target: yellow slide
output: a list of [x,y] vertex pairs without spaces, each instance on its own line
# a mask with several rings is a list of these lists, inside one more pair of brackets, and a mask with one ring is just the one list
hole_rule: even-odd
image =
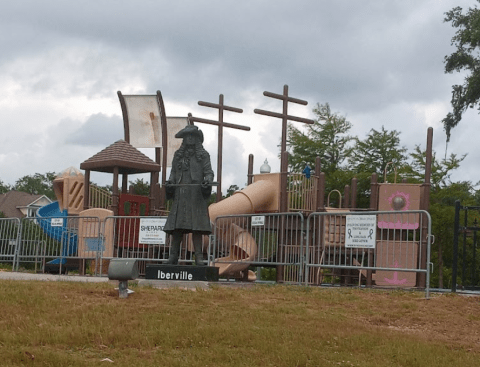
[[[235,193],[230,197],[209,206],[209,214],[211,222],[214,223],[217,217],[221,216],[243,214],[252,214],[271,210],[272,204],[277,207],[278,199],[278,187],[274,184],[275,180],[259,180],[248,186],[244,189]],[[217,223],[217,238],[218,246],[225,248],[229,248],[229,256],[216,259],[216,266],[219,267],[219,273],[221,276],[230,275],[244,271],[249,267],[249,262],[254,260],[258,250],[256,242],[249,232],[231,221],[221,219],[221,223]],[[248,279],[252,281],[256,279],[255,273],[249,270]]]

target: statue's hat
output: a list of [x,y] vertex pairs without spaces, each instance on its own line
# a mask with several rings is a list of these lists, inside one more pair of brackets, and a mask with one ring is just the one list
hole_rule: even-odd
[[199,130],[197,126],[193,125],[187,125],[187,126],[178,132],[175,136],[175,138],[183,138],[189,134],[192,134],[198,137],[199,138],[201,143],[203,143],[204,139],[203,132],[200,130]]

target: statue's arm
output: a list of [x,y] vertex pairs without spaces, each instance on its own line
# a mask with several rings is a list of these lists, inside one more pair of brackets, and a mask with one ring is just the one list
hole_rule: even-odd
[[212,187],[211,182],[212,184],[214,177],[214,173],[211,164],[210,157],[207,152],[207,155],[203,163],[203,176],[204,178],[202,182],[202,193],[203,197],[207,200],[210,196],[212,191]]
[[175,187],[171,185],[175,183],[176,171],[176,161],[175,157],[174,157],[169,178],[165,183],[166,192],[165,190],[167,200],[174,199],[175,193]]
[[204,161],[203,170],[204,181],[209,181],[207,182],[212,183],[214,178],[214,173],[211,164],[211,162],[209,154],[207,152],[207,155]]

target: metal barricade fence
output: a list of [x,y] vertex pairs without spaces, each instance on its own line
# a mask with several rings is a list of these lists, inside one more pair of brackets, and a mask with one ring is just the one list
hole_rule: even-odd
[[214,230],[210,246],[209,256],[212,266],[219,267],[219,276],[238,276],[238,272],[243,272],[244,278],[250,266],[261,268],[275,268],[282,273],[282,279],[287,282],[298,283],[302,282],[303,264],[303,235],[304,217],[299,213],[260,214],[218,216],[214,223]]
[[[21,220],[20,239],[17,249],[16,266],[17,271],[20,263],[35,263],[35,271],[39,262],[43,269],[48,268],[53,271],[63,272],[67,265],[70,259],[97,259],[98,251],[103,245],[101,238],[101,224],[99,218],[95,217],[55,217],[33,218],[24,218]],[[79,267],[78,262],[75,267]]]
[[20,238],[19,234],[20,230],[20,220],[17,218],[0,218],[0,262],[12,263],[12,268],[15,263],[15,259],[17,251],[18,242]]
[[372,273],[372,278],[376,285],[380,286],[401,287],[415,287],[417,283],[417,274],[423,274],[426,280],[425,287],[427,298],[429,294],[429,275],[431,232],[431,218],[428,212],[420,211],[335,212],[312,213],[307,220],[306,271],[305,284],[321,284],[342,282],[346,284],[350,284],[357,279],[358,285]]
[[[303,215],[299,213],[278,213],[220,216],[215,220],[212,236],[204,236],[203,249],[207,252],[210,265],[219,267],[220,276],[237,277],[242,271],[244,279],[252,267],[276,269],[276,277],[286,282],[310,285],[331,283],[360,284],[368,279],[378,286],[416,287],[418,274],[426,278],[426,290],[428,298],[431,233],[431,218],[427,211],[337,212],[312,213],[307,219],[306,227]],[[21,220],[14,218],[0,218],[0,260],[12,263],[12,268],[18,270],[20,263],[34,263],[36,267],[57,266],[60,273],[70,260],[86,260],[95,265],[93,274],[106,274],[109,258],[132,258],[140,261],[140,273],[144,273],[147,262],[165,263],[169,257],[170,237],[163,232],[166,217],[84,217],[67,217],[25,218]],[[194,263],[194,250],[190,235],[186,235],[182,243],[179,262],[185,264]],[[358,244],[352,242],[356,237]]]
[[[143,276],[147,262],[167,262],[170,246],[170,237],[162,231],[167,217],[138,217],[128,216],[108,217],[104,218],[83,216],[60,216],[58,217],[30,218],[17,219],[13,218],[0,219],[0,259],[12,263],[12,268],[18,271],[21,263],[34,263],[36,272],[38,264],[44,271],[62,273],[67,267],[77,269],[89,267],[88,272],[95,275],[107,275],[109,260],[113,258],[130,258],[139,260],[140,272]],[[194,251],[190,236],[186,235],[182,243],[179,262],[185,264],[194,263]],[[204,249],[206,253],[209,240],[208,236],[203,236]]]
[[[103,234],[107,244],[106,250],[101,255],[102,259],[107,260],[114,258],[130,258],[139,260],[139,268],[141,276],[145,274],[145,267],[147,263],[164,263],[168,260],[170,245],[170,236],[163,233],[163,228],[167,217],[153,216],[116,216],[114,217],[107,217],[105,221]],[[180,263],[190,263],[194,261],[192,254],[193,250],[189,240],[189,236],[185,236],[182,242],[179,260]],[[208,238],[204,241],[208,244]]]

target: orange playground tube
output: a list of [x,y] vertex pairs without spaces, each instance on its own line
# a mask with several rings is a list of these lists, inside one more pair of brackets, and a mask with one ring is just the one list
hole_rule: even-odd
[[209,215],[212,222],[219,216],[225,215],[246,214],[252,214],[264,211],[270,207],[271,203],[278,200],[278,190],[272,181],[260,180],[253,183],[242,190],[236,192],[230,197],[209,206]]

